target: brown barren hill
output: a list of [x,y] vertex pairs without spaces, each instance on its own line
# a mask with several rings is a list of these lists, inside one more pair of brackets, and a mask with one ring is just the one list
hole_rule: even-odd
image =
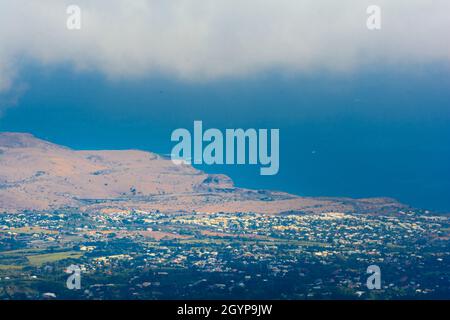
[[53,210],[61,208],[74,207],[84,211],[95,210],[157,210],[169,212],[200,212],[204,213],[225,212],[252,212],[272,214],[289,213],[350,212],[383,212],[400,209],[404,206],[394,200],[385,198],[365,199],[321,198],[301,197],[281,192],[262,190],[253,190],[235,187],[232,180],[224,175],[210,175],[185,164],[175,164],[169,159],[153,153],[136,150],[104,150],[100,151],[74,150],[45,141],[25,133],[0,133],[0,212],[14,213],[29,210]]

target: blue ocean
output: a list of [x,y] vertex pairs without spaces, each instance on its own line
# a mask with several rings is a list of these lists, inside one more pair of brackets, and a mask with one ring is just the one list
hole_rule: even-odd
[[329,73],[302,76],[267,72],[240,79],[223,79],[206,83],[175,81],[159,76],[130,80],[109,80],[97,74],[81,73],[62,66],[44,69],[33,67],[22,77],[22,85],[15,99],[15,105],[6,109],[0,119],[0,131],[28,132],[47,140],[77,149],[120,149],[137,148],[164,154],[170,153],[173,144],[170,140],[171,132],[177,128],[192,129],[193,120],[202,120],[205,128],[280,128],[280,172],[274,176],[260,176],[258,166],[199,166],[204,171],[230,175],[237,186],[279,190],[306,196],[373,197],[392,197],[411,206],[443,212],[450,212],[450,67],[433,65],[401,70],[367,68],[364,72],[334,75]]

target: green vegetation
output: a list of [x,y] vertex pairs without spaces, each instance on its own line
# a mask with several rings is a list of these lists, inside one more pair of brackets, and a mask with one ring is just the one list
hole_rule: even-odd
[[20,270],[24,267],[23,266],[15,265],[1,265],[0,263],[0,270]]
[[67,252],[62,252],[43,254],[33,255],[27,256],[27,258],[30,264],[34,266],[39,266],[46,263],[53,262],[70,258],[77,259],[84,255],[83,254],[79,252],[73,251],[69,251]]
[[58,232],[54,230],[50,230],[38,227],[20,227],[18,228],[12,228],[8,231],[15,233],[22,234],[35,234],[33,233],[40,234],[57,234]]

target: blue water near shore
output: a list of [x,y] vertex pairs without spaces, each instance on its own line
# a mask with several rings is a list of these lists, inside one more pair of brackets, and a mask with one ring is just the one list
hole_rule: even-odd
[[170,153],[173,143],[169,140],[172,130],[183,127],[191,130],[194,120],[202,120],[205,128],[280,128],[280,173],[275,176],[260,176],[257,166],[199,166],[205,171],[229,174],[238,186],[281,190],[301,195],[363,197],[388,196],[417,207],[450,212],[450,68],[441,66],[428,66],[411,70],[368,70],[354,74],[286,75],[267,73],[244,78],[223,80],[206,83],[182,83],[159,77],[127,81],[109,81],[96,74],[77,74],[66,68],[47,69],[31,68],[22,78],[27,88],[18,101],[17,105],[6,110],[0,120],[0,130],[30,132],[41,138],[77,149],[118,149],[137,148],[165,154]]

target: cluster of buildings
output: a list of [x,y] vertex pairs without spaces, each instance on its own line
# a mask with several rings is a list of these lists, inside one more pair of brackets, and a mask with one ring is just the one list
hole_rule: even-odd
[[[60,281],[61,286],[53,290],[56,297],[153,299],[162,298],[281,298],[304,299],[339,298],[448,298],[450,294],[450,267],[450,219],[446,216],[434,216],[420,212],[400,212],[390,215],[371,215],[336,213],[293,215],[267,215],[255,213],[226,214],[222,213],[209,214],[176,212],[168,213],[126,210],[88,213],[68,211],[64,212],[0,215],[0,279],[8,276],[8,285],[16,284],[18,293],[25,284],[33,287],[33,283]],[[70,291],[63,287],[65,274],[60,271],[70,264],[79,264],[83,271],[83,291]],[[366,285],[368,265],[377,265],[381,268],[382,284],[380,290],[369,290]],[[64,257],[63,252],[80,253]],[[23,283],[33,275],[35,281]],[[21,268],[8,268],[10,264]]]

